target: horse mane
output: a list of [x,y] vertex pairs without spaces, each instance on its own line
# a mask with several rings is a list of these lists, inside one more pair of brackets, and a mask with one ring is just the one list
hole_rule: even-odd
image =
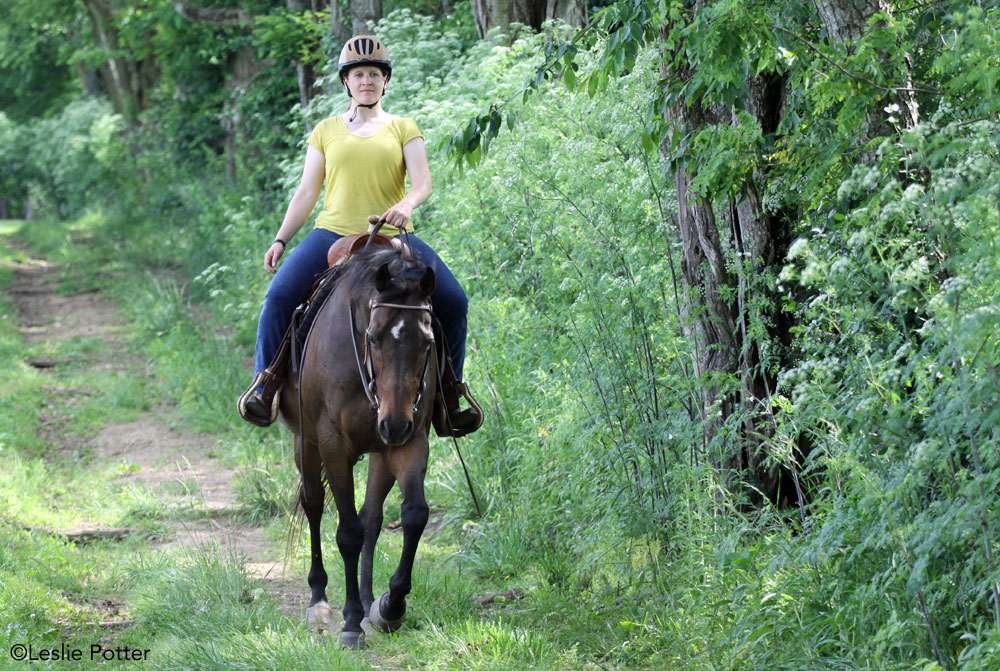
[[401,250],[396,248],[377,247],[357,251],[340,264],[330,269],[328,278],[309,300],[310,304],[296,330],[297,347],[303,348],[308,333],[320,309],[334,291],[344,286],[350,301],[366,297],[373,289],[375,272],[384,264],[388,262],[391,276],[404,281],[393,283],[393,289],[382,294],[384,300],[391,302],[400,302],[413,292],[413,283],[419,281],[427,267],[422,262],[404,257]]
[[382,294],[382,300],[397,302],[413,293],[415,285],[423,276],[427,266],[418,260],[404,256],[403,250],[397,248],[375,247],[356,251],[347,261],[348,266],[339,282],[349,293],[350,300],[364,296],[372,289],[376,272],[383,264],[388,264],[390,275],[393,279],[392,288]]

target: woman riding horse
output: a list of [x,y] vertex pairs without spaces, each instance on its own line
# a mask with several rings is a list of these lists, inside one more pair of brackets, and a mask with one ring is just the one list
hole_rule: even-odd
[[[278,355],[295,307],[306,299],[318,274],[327,268],[327,251],[340,237],[364,233],[368,215],[380,213],[389,236],[405,229],[412,253],[435,272],[436,286],[432,299],[434,313],[441,323],[449,349],[452,374],[443,365],[444,395],[449,421],[444,428],[435,423],[439,434],[464,435],[481,427],[483,415],[473,401],[470,409],[458,411],[459,396],[472,399],[462,381],[467,325],[467,300],[464,290],[437,254],[412,233],[411,214],[431,194],[431,178],[423,138],[414,121],[388,114],[380,104],[392,73],[391,62],[383,42],[372,36],[357,36],[347,41],[340,54],[339,75],[351,102],[346,112],[318,123],[309,138],[302,176],[276,236],[264,257],[264,268],[275,276],[268,289],[259,319],[255,357],[255,379],[238,403],[241,415],[256,425],[267,426],[277,418],[277,393],[284,379],[286,356]],[[287,245],[308,219],[326,181],[323,208],[313,229],[279,268],[275,268]],[[405,190],[407,175],[412,188]]]

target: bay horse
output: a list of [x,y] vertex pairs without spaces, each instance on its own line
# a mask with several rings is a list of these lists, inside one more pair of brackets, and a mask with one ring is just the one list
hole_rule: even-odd
[[[280,399],[280,418],[293,433],[295,459],[302,479],[298,498],[309,523],[311,560],[308,582],[312,592],[306,620],[322,633],[328,631],[331,612],[326,598],[327,575],[323,567],[320,528],[324,505],[324,479],[330,487],[338,514],[336,541],[345,566],[346,596],[341,646],[364,649],[363,619],[382,632],[396,631],[403,622],[415,553],[430,512],[423,491],[429,451],[428,432],[437,391],[438,355],[432,326],[431,297],[434,287],[434,270],[412,257],[407,249],[368,248],[351,255],[327,300],[316,314],[304,346],[301,366],[287,378]],[[397,481],[402,493],[401,520],[403,543],[399,564],[389,583],[389,591],[374,600],[372,574],[374,549],[381,530],[384,499]],[[369,455],[367,488],[360,514],[355,509],[353,467],[365,454]]]

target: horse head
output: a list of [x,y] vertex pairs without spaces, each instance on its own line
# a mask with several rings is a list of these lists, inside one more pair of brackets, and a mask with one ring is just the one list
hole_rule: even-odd
[[434,289],[435,279],[433,270],[419,262],[389,252],[391,259],[380,264],[374,272],[374,294],[369,303],[369,321],[365,334],[365,355],[367,372],[370,377],[366,382],[371,390],[377,412],[377,428],[380,439],[387,445],[403,445],[411,439],[420,421],[425,421],[430,412],[436,375],[436,367],[430,298]]

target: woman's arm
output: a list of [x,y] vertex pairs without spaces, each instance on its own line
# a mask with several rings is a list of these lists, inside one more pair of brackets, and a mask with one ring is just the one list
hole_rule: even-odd
[[[282,223],[276,236],[276,240],[280,240],[287,244],[301,228],[311,214],[321,192],[325,173],[325,156],[315,147],[309,144],[307,151],[301,180],[290,202]],[[275,241],[266,252],[264,262],[265,269],[272,274],[276,272],[275,265],[284,253],[285,245]]]
[[418,137],[411,140],[403,147],[403,156],[406,169],[412,187],[401,200],[383,214],[382,218],[388,223],[399,228],[405,227],[412,215],[413,210],[424,202],[431,193],[431,176],[425,146],[423,139]]

